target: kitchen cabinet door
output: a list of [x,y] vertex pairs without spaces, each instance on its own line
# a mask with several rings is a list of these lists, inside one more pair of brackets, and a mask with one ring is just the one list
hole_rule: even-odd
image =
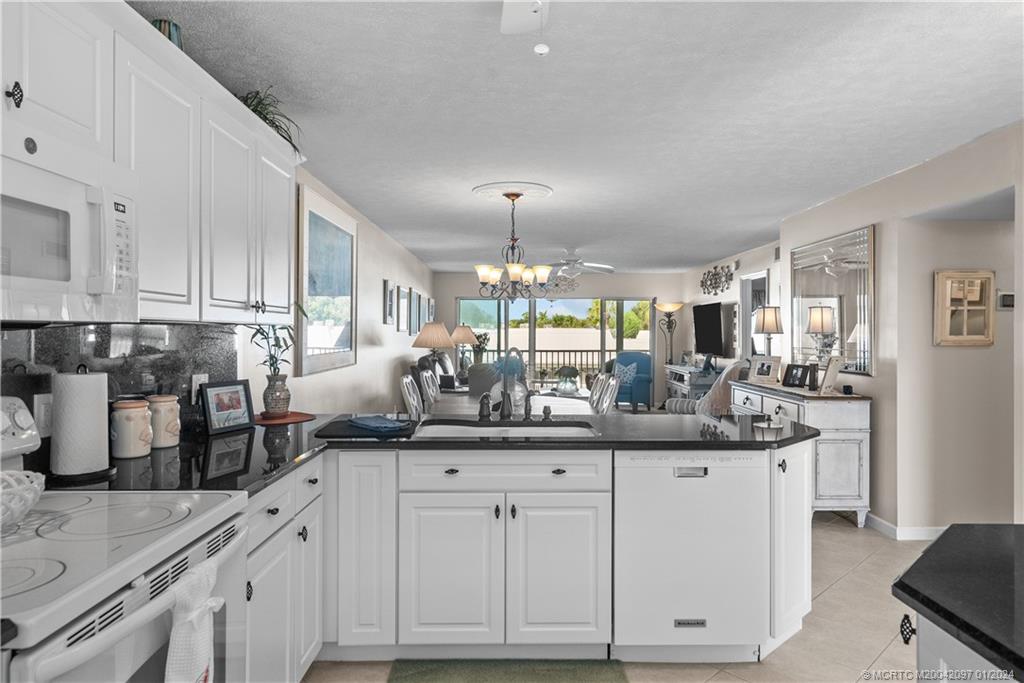
[[779,638],[795,626],[811,609],[811,518],[812,514],[811,441],[771,451],[772,464],[771,479],[771,570],[770,636]]
[[134,194],[138,244],[140,317],[144,319],[200,321],[199,271],[200,265],[199,135],[200,101],[196,93],[173,78],[152,60],[119,35],[116,40],[116,68],[117,94],[116,161],[134,172],[139,182]]
[[395,645],[397,636],[396,611],[397,587],[396,560],[397,526],[397,469],[395,453],[348,453],[336,459],[339,469],[337,522],[338,526],[338,644],[343,645]]
[[291,307],[295,299],[293,267],[296,237],[296,194],[294,162],[271,151],[267,145],[260,145],[257,164],[259,201],[258,210],[257,298],[260,304],[258,322],[270,324],[289,324],[293,323]]
[[18,82],[23,94],[20,108],[14,106],[13,98],[5,97],[3,110],[4,152],[16,151],[20,156],[23,152],[23,138],[31,136],[38,146],[37,159],[44,158],[58,148],[68,151],[68,144],[109,161],[113,161],[114,30],[78,3],[4,2],[3,7],[3,91],[11,91]]
[[504,558],[506,517],[503,493],[404,493],[399,496],[399,644],[472,644],[504,642],[504,612],[505,590]]
[[867,443],[867,435],[861,432],[823,432],[814,443],[814,473],[815,499],[822,502],[865,498],[864,492],[868,483],[864,477]]
[[295,671],[292,596],[295,577],[292,554],[295,549],[296,526],[294,520],[284,526],[247,557],[247,660],[248,681],[255,682],[279,683],[292,680]]
[[508,553],[506,643],[611,643],[611,493],[508,493],[507,554]]
[[295,612],[294,617],[295,652],[296,670],[291,680],[300,682],[321,649],[322,641],[323,551],[323,502],[318,498],[296,516],[294,524],[295,533],[293,537],[293,557],[295,562],[293,607]]
[[202,239],[201,268],[202,296],[202,319],[207,322],[250,323],[255,322],[255,270],[254,265],[256,242],[255,190],[256,178],[256,139],[251,132],[212,104],[203,100],[201,107],[202,115],[201,229]]

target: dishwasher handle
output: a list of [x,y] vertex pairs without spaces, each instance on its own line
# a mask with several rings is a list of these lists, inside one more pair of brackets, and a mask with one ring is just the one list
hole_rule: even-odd
[[708,468],[696,466],[697,467],[673,467],[673,476],[676,478],[703,478],[708,476]]

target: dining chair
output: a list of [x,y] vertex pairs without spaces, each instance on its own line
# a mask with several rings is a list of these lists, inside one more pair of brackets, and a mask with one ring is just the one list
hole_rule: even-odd
[[424,407],[428,412],[439,397],[441,393],[438,378],[434,371],[430,370],[423,370],[420,375],[423,392]]
[[596,408],[597,404],[601,397],[605,385],[610,375],[606,373],[599,373],[594,379],[590,390],[591,392],[588,400],[591,407]]
[[618,393],[619,385],[619,379],[614,376],[609,376],[604,385],[597,403],[594,407],[596,414],[601,415],[607,414],[616,404],[616,397]]
[[401,376],[400,381],[401,392],[405,403],[406,408],[411,420],[418,421],[423,417],[423,404],[417,387],[414,378],[410,375],[406,374]]

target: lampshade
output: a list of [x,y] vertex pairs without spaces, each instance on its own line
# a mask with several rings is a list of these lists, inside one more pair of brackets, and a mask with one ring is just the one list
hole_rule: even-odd
[[536,265],[532,267],[536,277],[536,281],[540,284],[546,284],[553,267],[549,265]]
[[766,306],[756,309],[754,321],[754,333],[758,334],[779,335],[783,333],[780,307],[774,306]]
[[808,309],[809,317],[808,326],[806,332],[809,334],[833,334],[836,332],[835,323],[835,313],[834,308],[826,306],[810,306]]
[[453,348],[455,345],[451,337],[442,322],[428,322],[423,327],[415,339],[412,345],[415,348],[428,348],[432,349],[445,348]]
[[493,266],[485,264],[475,265],[474,267],[478,275],[478,279],[481,283],[485,283],[489,282],[490,278],[490,274],[493,269]]
[[683,303],[673,302],[668,302],[660,303],[660,302],[655,304],[655,308],[660,312],[665,313],[674,313],[682,308],[684,305]]
[[462,344],[475,345],[478,341],[474,332],[468,325],[458,325],[453,331],[451,335],[451,340],[455,345]]
[[510,281],[517,282],[521,280],[522,273],[526,267],[525,264],[517,262],[510,263],[506,263],[505,266]]

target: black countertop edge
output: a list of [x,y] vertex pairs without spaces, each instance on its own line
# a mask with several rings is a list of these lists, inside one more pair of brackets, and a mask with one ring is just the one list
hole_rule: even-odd
[[892,594],[916,612],[990,662],[995,666],[1010,672],[1015,680],[1024,680],[1024,653],[1017,652],[992,638],[943,607],[936,602],[905,584],[901,578],[892,585]]
[[280,467],[271,474],[240,489],[246,492],[250,498],[256,493],[272,485],[284,477],[322,454],[329,447],[325,444],[320,444],[293,458],[287,464]]
[[817,436],[806,436],[769,442],[735,441],[623,441],[562,438],[450,438],[377,440],[377,439],[327,440],[327,449],[348,451],[371,450],[578,450],[649,450],[654,451],[683,450],[735,451],[742,450],[761,451],[787,447]]

